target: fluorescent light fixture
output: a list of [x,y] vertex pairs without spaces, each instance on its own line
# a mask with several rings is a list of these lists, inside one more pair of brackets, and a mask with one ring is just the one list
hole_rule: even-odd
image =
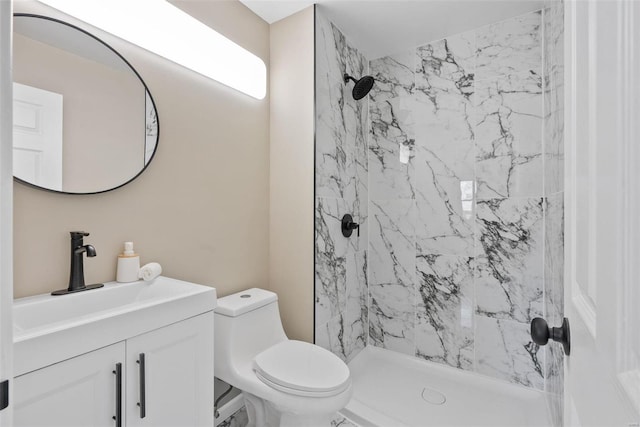
[[261,59],[186,13],[164,0],[38,0],[44,3],[114,35],[203,75],[258,99],[263,99],[266,94],[266,66]]

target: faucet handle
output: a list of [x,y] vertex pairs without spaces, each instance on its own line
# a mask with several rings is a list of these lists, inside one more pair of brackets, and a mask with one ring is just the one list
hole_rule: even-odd
[[78,238],[85,237],[90,235],[90,233],[82,231],[71,231],[70,234],[72,238]]

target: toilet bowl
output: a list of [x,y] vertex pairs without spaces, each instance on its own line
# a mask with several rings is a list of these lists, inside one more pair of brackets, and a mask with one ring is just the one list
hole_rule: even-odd
[[336,412],[346,406],[352,395],[351,379],[349,369],[343,361],[327,350],[309,343],[288,339],[282,327],[276,294],[262,289],[254,288],[218,299],[218,306],[215,311],[215,376],[242,390],[249,418],[249,426],[263,427],[292,426],[328,426]]

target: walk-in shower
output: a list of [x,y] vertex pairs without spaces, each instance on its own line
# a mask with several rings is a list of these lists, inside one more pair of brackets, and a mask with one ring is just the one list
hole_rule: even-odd
[[[553,325],[562,323],[563,221],[562,138],[563,2],[469,2],[462,1],[403,2],[386,10],[375,23],[338,10],[333,3],[316,6],[315,305],[315,340],[350,364],[356,385],[354,399],[347,409],[358,425],[415,425],[414,419],[437,419],[440,425],[464,425],[464,415],[474,415],[475,425],[562,424],[563,358],[561,346],[538,347],[530,337],[530,321],[543,316]],[[496,413],[463,412],[495,391],[509,408],[536,407],[536,411],[512,410],[513,417],[495,418]],[[348,213],[359,226],[360,236],[343,237],[340,219]],[[424,401],[425,386],[430,393],[447,395],[442,405],[407,403]],[[447,382],[469,385],[463,394],[448,391]],[[373,3],[367,14],[383,11],[385,2]],[[432,6],[433,14],[419,14]]]

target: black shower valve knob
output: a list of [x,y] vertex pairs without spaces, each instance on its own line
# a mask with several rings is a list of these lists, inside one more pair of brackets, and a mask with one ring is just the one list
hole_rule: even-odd
[[342,233],[344,237],[349,237],[353,234],[353,230],[357,230],[357,236],[360,237],[360,224],[353,222],[353,217],[349,214],[345,214],[341,221],[341,227]]

